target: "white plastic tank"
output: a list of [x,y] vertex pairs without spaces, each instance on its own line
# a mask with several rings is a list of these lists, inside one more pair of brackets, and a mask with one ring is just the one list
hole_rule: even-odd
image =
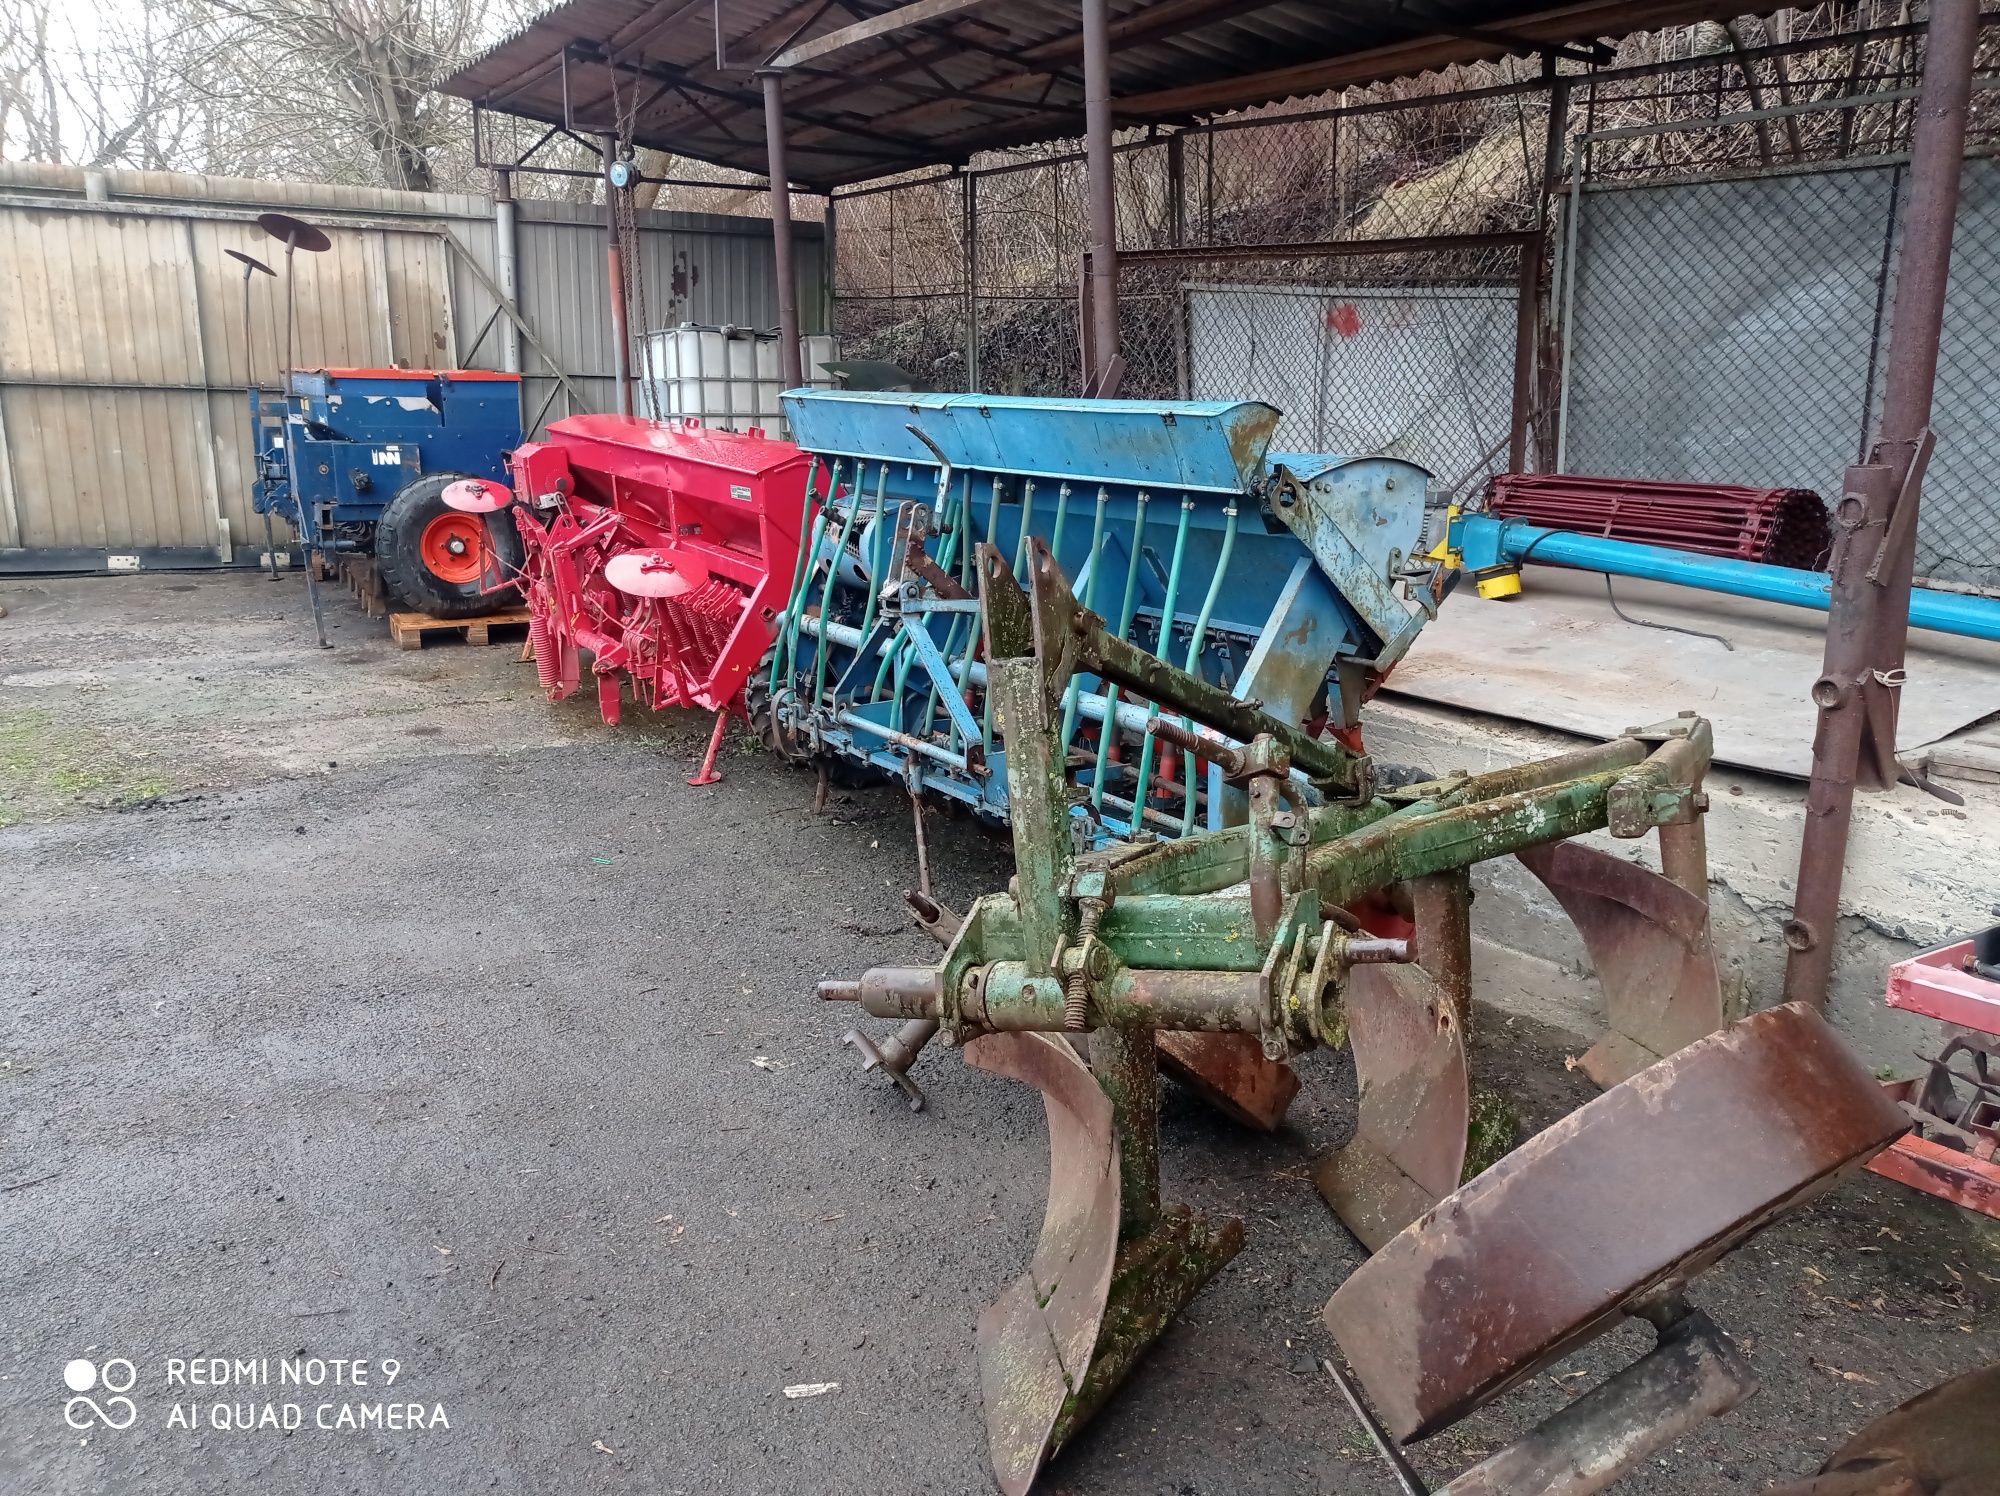
[[[693,417],[707,427],[741,432],[755,425],[774,435],[784,434],[779,396],[783,388],[778,334],[746,327],[686,324],[645,334],[642,343],[642,366],[635,395],[636,414],[655,419]],[[838,358],[836,339],[827,333],[801,336],[801,362],[807,386],[832,389],[836,381],[822,366]]]

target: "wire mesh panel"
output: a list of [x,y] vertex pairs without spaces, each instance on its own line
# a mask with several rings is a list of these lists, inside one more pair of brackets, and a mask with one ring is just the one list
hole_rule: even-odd
[[954,390],[967,388],[967,345],[963,214],[959,181],[948,178],[924,180],[838,199],[835,236],[837,293],[834,326],[843,362],[886,365],[850,378],[850,387],[876,388],[906,383],[918,389]]
[[1191,399],[1224,398],[1235,392],[1269,389],[1285,414],[1274,439],[1282,449],[1400,456],[1452,480],[1469,471],[1503,471],[1512,409],[1516,292],[1510,287],[1248,287],[1237,285],[1191,285],[1187,288]]
[[[1836,497],[1847,465],[1864,457],[1879,417],[1906,169],[1891,163],[1587,190],[1580,194],[1564,314],[1568,331],[1561,466],[1570,472],[1807,488]],[[1991,396],[2000,333],[2000,162],[1973,159],[1966,165],[1933,417],[1939,441],[1925,481],[1917,548],[1918,576],[1955,585],[2000,589],[2000,496],[1987,455],[2000,444],[2000,412]]]
[[[1837,497],[1846,465],[1866,457],[1880,417],[1922,55],[1921,27],[1895,26],[1874,34],[1805,39],[1770,56],[1750,57],[1743,22],[1724,28],[1731,49],[1674,76],[1594,79],[1575,92],[1571,246],[1559,291],[1564,358],[1559,457],[1569,472],[1808,488]],[[1924,483],[1915,572],[1931,583],[2000,591],[2000,491],[1983,470],[2000,434],[1990,375],[2000,351],[2000,140],[2000,29],[1987,28],[1979,49],[1933,416],[1938,443]]]
[[[1916,558],[1917,574],[1934,583],[1970,587],[2000,595],[2000,471],[1994,458],[2000,453],[2000,160],[1968,160],[1961,178],[1961,198],[1948,286],[1931,423],[1937,442],[1923,484]],[[1873,407],[1880,410],[1883,360],[1877,357]]]
[[1064,160],[981,174],[976,180],[977,254],[975,268],[979,383],[993,393],[1045,396],[1075,395],[1082,384],[1078,313],[1078,267],[1089,234],[1082,161]]
[[1535,253],[1533,240],[1489,240],[1456,250],[1406,249],[1384,254],[1368,242],[1231,253],[1199,249],[1129,257],[1121,274],[1121,340],[1128,369],[1120,392],[1139,397],[1266,400],[1285,413],[1274,442],[1292,450],[1399,456],[1423,465],[1450,483],[1507,469],[1515,403],[1522,256]]
[[1856,458],[1867,424],[1870,382],[1895,188],[1893,168],[1597,189],[1581,195],[1566,313],[1570,329],[1562,468],[1572,472],[1837,491],[1842,470]]

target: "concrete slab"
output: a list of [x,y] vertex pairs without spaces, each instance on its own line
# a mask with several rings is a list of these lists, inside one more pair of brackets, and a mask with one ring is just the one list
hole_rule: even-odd
[[[1618,606],[1629,616],[1719,635],[1728,641],[1636,625],[1618,617],[1607,601],[1601,575],[1531,566],[1522,597],[1506,602],[1484,602],[1466,588],[1449,600],[1391,676],[1386,690],[1399,695],[1601,738],[1662,716],[1661,703],[1698,710],[1714,723],[1717,761],[1800,778],[1808,776],[1815,715],[1808,693],[1821,668],[1824,614],[1622,578],[1613,583]],[[1918,750],[2000,710],[2000,646],[1923,632],[1913,635],[1899,726],[1899,749]]]
[[[1935,1025],[1883,1005],[1886,970],[1892,962],[1991,922],[1987,912],[1997,898],[1994,848],[2000,845],[2000,784],[1951,781],[1966,803],[1958,808],[1910,787],[1856,797],[1833,989],[1834,1019],[1871,1064],[1907,1073],[1916,1047],[1935,1047]],[[1706,826],[1717,946],[1725,967],[1725,990],[1743,1011],[1778,1001],[1785,956],[1780,930],[1791,909],[1804,820],[1805,784],[1786,777],[1718,767],[1707,782],[1711,806]],[[1578,746],[1579,736],[1496,717],[1383,696],[1371,705],[1364,729],[1370,751],[1386,762],[1475,772],[1544,757]],[[1588,971],[1588,960],[1567,918],[1538,882],[1509,858],[1476,869],[1475,931],[1495,944]],[[1584,839],[1593,846],[1658,867],[1656,838],[1627,843],[1600,833]],[[1570,987],[1568,1026],[1587,1032],[1593,1027],[1589,994]],[[1678,705],[1672,698],[1655,698],[1645,717],[1670,716]],[[1533,1012],[1547,1020],[1551,1010],[1546,999]]]

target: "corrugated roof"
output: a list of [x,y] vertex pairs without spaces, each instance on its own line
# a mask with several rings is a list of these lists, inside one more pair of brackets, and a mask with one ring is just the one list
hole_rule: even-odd
[[[1170,122],[1495,58],[1737,14],[1742,6],[1693,0],[1582,0],[1578,3],[1367,0],[1337,5],[1279,0],[1110,0],[1114,110],[1121,125]],[[721,9],[728,68],[716,67],[715,0],[568,0],[447,80],[441,90],[510,113],[583,131],[610,131],[629,118],[635,143],[761,175],[766,166],[761,94],[750,70],[790,47],[899,8],[888,0],[724,0]],[[1078,136],[1084,127],[1080,16],[1076,0],[983,0],[789,69],[786,102],[792,176],[797,184],[820,190],[931,165],[961,163],[977,152]]]

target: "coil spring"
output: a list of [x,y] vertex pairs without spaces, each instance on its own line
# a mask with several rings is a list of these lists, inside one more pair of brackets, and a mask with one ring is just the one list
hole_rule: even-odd
[[1077,967],[1068,976],[1065,987],[1064,1029],[1070,1032],[1078,1032],[1087,1028],[1089,1012],[1088,977],[1085,968],[1089,945],[1094,939],[1106,907],[1104,899],[1086,898],[1080,901],[1080,920],[1076,947],[1079,959]]
[[554,690],[560,682],[560,666],[553,640],[553,632],[547,612],[540,606],[533,610],[529,625],[529,637],[540,683],[545,691]]

